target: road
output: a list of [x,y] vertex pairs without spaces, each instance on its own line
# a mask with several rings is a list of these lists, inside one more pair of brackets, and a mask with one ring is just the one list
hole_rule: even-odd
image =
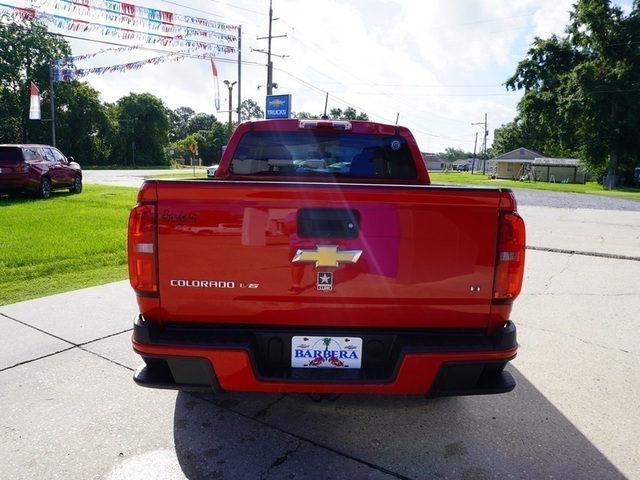
[[138,188],[146,177],[151,176],[175,173],[184,170],[166,169],[136,169],[132,170],[83,170],[83,176],[84,182],[88,184],[96,184],[118,186],[125,186]]
[[513,392],[503,395],[426,400],[419,397],[342,396],[335,402],[316,403],[301,395],[194,394],[138,388],[130,378],[140,359],[130,349],[131,323],[137,308],[127,281],[0,307],[0,462],[3,479],[140,479],[261,478],[482,479],[522,478],[597,479],[640,478],[640,449],[637,438],[640,424],[640,211],[534,206],[521,201],[521,209],[527,223],[529,244],[524,292],[515,305],[513,317],[518,326],[520,350],[510,369],[519,384]]

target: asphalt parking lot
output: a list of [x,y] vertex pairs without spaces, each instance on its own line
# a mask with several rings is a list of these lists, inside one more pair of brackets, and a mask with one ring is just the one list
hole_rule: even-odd
[[127,281],[0,307],[0,477],[10,479],[63,479],[338,478],[412,478],[491,479],[514,478],[599,479],[640,478],[640,292],[640,212],[566,208],[523,205],[520,210],[527,221],[529,245],[524,291],[513,312],[521,347],[510,369],[519,384],[513,392],[505,395],[427,400],[417,397],[343,396],[336,401],[316,403],[300,395],[194,394],[146,389],[136,386],[130,378],[139,361],[128,342],[137,305]]

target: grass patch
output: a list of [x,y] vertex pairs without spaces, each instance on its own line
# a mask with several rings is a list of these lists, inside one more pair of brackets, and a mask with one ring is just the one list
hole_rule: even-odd
[[7,304],[102,284],[127,278],[126,231],[129,212],[135,203],[138,189],[134,188],[91,185],[85,185],[81,195],[56,192],[47,200],[41,200],[26,196],[12,197],[0,197],[0,282],[0,305]]
[[606,196],[640,201],[640,189],[624,187],[619,187],[614,190],[606,190],[600,185],[595,182],[588,182],[585,184],[571,184],[539,182],[530,182],[514,180],[498,179],[489,179],[487,175],[466,173],[467,172],[429,172],[432,183],[437,184],[453,184],[508,188],[519,188],[551,191],[581,193]]

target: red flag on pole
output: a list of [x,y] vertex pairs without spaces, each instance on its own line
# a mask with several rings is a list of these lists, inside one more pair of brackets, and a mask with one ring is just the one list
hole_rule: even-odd
[[41,118],[40,102],[39,91],[35,84],[31,81],[30,90],[30,100],[29,119],[36,120],[40,120]]
[[214,99],[216,110],[219,111],[220,107],[220,103],[219,82],[217,69],[213,60],[213,58],[211,58],[211,64],[214,80]]

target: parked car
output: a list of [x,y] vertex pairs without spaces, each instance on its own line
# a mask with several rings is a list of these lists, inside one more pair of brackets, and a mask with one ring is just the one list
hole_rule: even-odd
[[53,190],[66,189],[73,193],[82,193],[82,173],[80,165],[76,163],[73,157],[67,157],[56,148],[46,145],[22,144],[1,144],[0,149],[0,194],[25,192],[34,193],[42,198],[49,198]]
[[207,177],[209,178],[213,178],[218,168],[218,164],[207,167]]

